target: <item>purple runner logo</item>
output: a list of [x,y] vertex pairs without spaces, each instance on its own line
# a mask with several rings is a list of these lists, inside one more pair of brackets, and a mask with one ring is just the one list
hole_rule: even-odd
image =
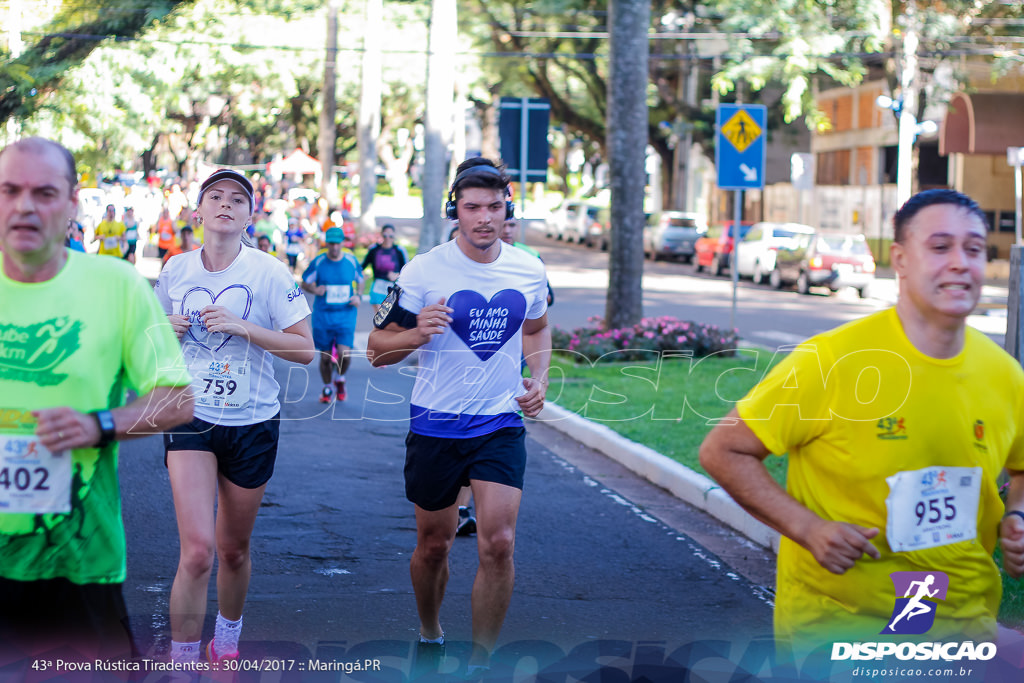
[[936,600],[945,600],[949,584],[949,578],[945,573],[938,571],[917,572],[906,571],[890,573],[894,586],[896,598],[892,616],[888,624],[880,633],[912,635],[923,634],[930,630],[934,623],[937,606]]

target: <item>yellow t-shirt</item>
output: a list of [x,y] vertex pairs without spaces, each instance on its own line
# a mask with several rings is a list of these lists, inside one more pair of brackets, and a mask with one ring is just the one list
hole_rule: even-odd
[[121,257],[123,253],[121,244],[126,228],[124,224],[118,221],[111,221],[103,220],[96,227],[95,232],[95,236],[100,238],[99,248],[97,253],[103,255],[112,255],[117,257]]
[[[825,519],[881,529],[872,542],[882,555],[879,561],[864,557],[842,576],[823,569],[806,549],[783,537],[778,558],[775,636],[803,644],[839,640],[908,640],[908,636],[880,635],[891,617],[896,597],[891,571],[942,571],[950,577],[946,600],[937,601],[935,623],[923,638],[933,640],[965,634],[974,638],[993,639],[1002,589],[999,572],[992,558],[1004,509],[995,481],[1003,467],[1024,470],[1024,372],[1017,362],[981,333],[968,327],[963,351],[951,360],[924,356],[907,340],[895,309],[889,309],[810,339],[796,349],[736,406],[740,416],[773,454],[789,453],[787,489],[792,496]],[[978,497],[977,535],[974,539],[910,551],[893,551],[887,533],[889,478],[900,472],[915,472],[931,466],[981,468],[981,483],[971,483]],[[952,513],[939,498],[938,512]],[[927,506],[910,510],[933,514]]]

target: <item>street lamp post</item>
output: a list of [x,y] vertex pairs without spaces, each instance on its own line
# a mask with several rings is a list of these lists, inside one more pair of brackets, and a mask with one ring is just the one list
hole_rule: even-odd
[[910,198],[912,191],[913,146],[917,134],[916,130],[917,122],[915,114],[917,110],[918,94],[915,82],[917,67],[917,59],[918,37],[913,14],[908,11],[908,24],[904,39],[904,61],[901,77],[901,96],[902,104],[899,111],[898,134],[897,183],[897,206],[901,206]]
[[[912,157],[914,142],[919,134],[931,135],[938,131],[938,125],[935,121],[927,120],[919,122],[913,112],[913,108],[904,97],[894,99],[888,96],[882,95],[875,100],[878,107],[892,110],[897,118],[898,132],[897,181],[897,207],[902,206],[912,195]],[[911,88],[903,92],[911,102],[916,102],[916,92]]]

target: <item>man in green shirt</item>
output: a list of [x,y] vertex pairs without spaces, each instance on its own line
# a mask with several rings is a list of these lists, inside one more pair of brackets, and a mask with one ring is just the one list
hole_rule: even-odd
[[[191,419],[193,403],[187,374],[176,339],[150,286],[123,260],[93,258],[64,248],[64,235],[77,210],[77,176],[73,157],[63,146],[42,138],[25,138],[0,150],[0,447],[0,651],[16,660],[56,650],[73,658],[88,659],[130,656],[132,644],[121,587],[125,577],[126,552],[117,473],[117,441],[157,433]],[[138,398],[126,404],[127,389],[134,390]]]

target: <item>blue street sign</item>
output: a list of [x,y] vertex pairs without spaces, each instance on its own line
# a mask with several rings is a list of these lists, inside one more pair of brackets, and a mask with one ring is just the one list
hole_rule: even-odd
[[514,181],[525,182],[546,182],[549,154],[548,135],[549,131],[550,105],[549,100],[542,98],[522,98],[502,97],[500,102],[499,125],[501,156],[506,166],[506,171]]
[[766,107],[762,105],[747,105],[723,104],[718,107],[716,115],[716,163],[719,188],[738,190],[763,188],[766,150]]

